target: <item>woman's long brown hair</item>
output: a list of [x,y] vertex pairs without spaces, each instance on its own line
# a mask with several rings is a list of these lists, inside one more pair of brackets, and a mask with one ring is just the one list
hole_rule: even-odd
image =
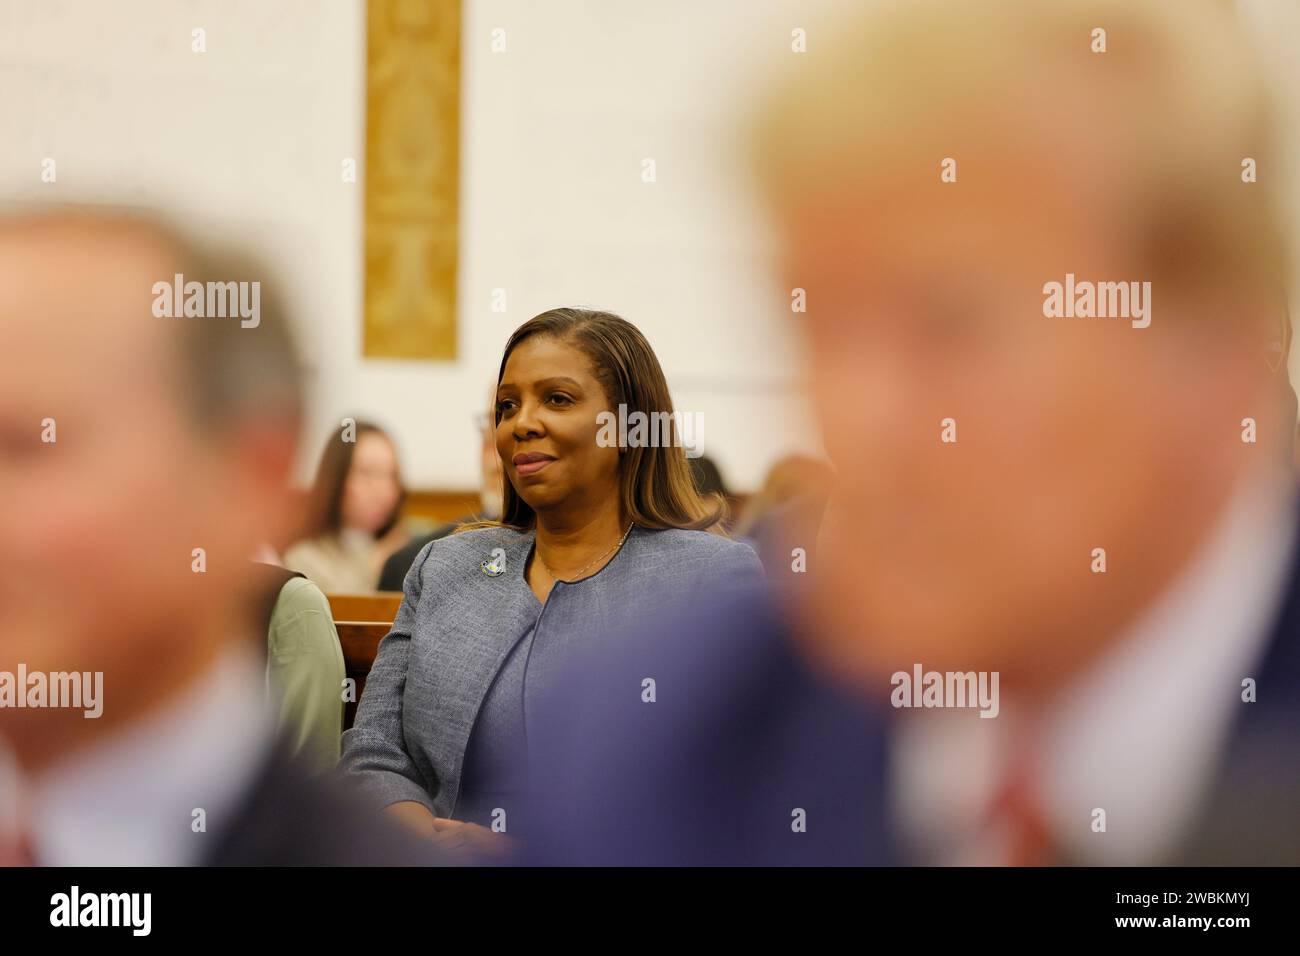
[[[671,397],[661,366],[644,335],[632,324],[613,313],[574,308],[557,308],[537,315],[516,330],[506,344],[498,376],[498,387],[513,349],[528,338],[544,335],[575,346],[589,358],[594,375],[603,387],[615,413],[622,404],[628,412],[668,413],[670,439],[655,447],[638,446],[621,449],[620,490],[622,509],[631,521],[644,528],[710,530],[720,534],[727,509],[721,495],[702,496],[693,479],[685,454],[678,441]],[[503,473],[504,506],[501,521],[468,523],[457,530],[504,525],[524,532],[536,526],[536,515]],[[495,411],[495,424],[500,425],[501,412]]]
[[[351,441],[344,441],[342,429],[332,432],[320,460],[308,502],[304,537],[310,538],[318,536],[338,534],[341,529],[342,505],[346,483],[357,442],[367,433],[377,433],[392,444],[392,440],[382,428],[370,422],[354,419],[355,429]],[[406,494],[399,475],[399,496],[392,512],[384,524],[375,534],[376,539],[381,538],[391,530],[400,517]]]

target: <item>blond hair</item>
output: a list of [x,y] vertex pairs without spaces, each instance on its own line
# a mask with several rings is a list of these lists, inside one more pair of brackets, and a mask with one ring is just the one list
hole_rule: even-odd
[[[1252,47],[1230,5],[1214,0],[978,0],[907,0],[882,4],[824,41],[825,48],[791,60],[796,72],[765,107],[755,137],[756,172],[778,211],[815,201],[832,202],[847,189],[940,189],[939,165],[944,156],[967,160],[960,189],[977,190],[1006,156],[1034,156],[1036,181],[1023,185],[1026,192],[1045,187],[1065,197],[1096,197],[1147,276],[1171,280],[1186,290],[1213,282],[1278,295],[1284,287],[1289,258],[1281,211],[1282,160],[1276,148],[1269,96]],[[1242,182],[1243,161],[1257,162],[1258,182]],[[1094,52],[1097,28],[1105,30],[1105,52]]]

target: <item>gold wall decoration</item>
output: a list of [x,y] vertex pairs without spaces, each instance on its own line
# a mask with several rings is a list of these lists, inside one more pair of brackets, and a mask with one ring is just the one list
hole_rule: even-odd
[[456,304],[460,90],[460,0],[369,0],[366,116],[364,356],[380,358],[453,359],[457,353]]

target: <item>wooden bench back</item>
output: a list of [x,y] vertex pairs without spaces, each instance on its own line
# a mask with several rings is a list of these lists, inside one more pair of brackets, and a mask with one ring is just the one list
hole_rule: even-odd
[[335,621],[353,621],[364,622],[385,621],[390,622],[394,620],[403,595],[399,592],[377,592],[368,594],[327,594],[332,616]]
[[374,662],[381,640],[391,629],[391,622],[335,620],[335,625],[343,652],[346,676],[356,681],[356,702],[349,702],[345,705],[344,730],[351,727],[355,719],[357,704],[361,699],[367,677]]
[[368,674],[375,659],[380,641],[390,630],[403,596],[400,592],[377,592],[369,594],[331,594],[327,597],[344,656],[346,676],[356,681],[356,701],[345,704],[344,730],[352,727]]

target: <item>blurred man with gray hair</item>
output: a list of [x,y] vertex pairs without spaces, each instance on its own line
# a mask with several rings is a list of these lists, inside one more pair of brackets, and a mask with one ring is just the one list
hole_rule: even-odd
[[[258,571],[248,558],[260,540],[285,536],[296,517],[287,484],[300,423],[299,371],[273,281],[258,264],[196,251],[168,228],[133,213],[73,208],[0,219],[0,449],[0,675],[27,675],[4,705],[0,738],[0,862],[70,865],[397,863],[424,859],[357,801],[310,777],[287,756],[266,698],[266,621],[256,617]],[[97,716],[32,692],[43,683],[87,677],[102,689]],[[208,307],[210,281],[257,291],[257,317]],[[160,288],[181,287],[187,302],[159,309]]]

